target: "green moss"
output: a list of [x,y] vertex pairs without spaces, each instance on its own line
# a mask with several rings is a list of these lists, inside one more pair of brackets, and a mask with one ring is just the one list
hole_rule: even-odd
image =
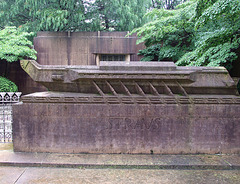
[[18,90],[18,88],[15,83],[14,83],[7,79],[3,77],[0,77],[0,92],[17,92]]

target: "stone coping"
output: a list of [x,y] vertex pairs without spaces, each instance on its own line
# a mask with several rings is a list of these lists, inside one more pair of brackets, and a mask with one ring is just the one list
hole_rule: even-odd
[[38,92],[32,94],[26,95],[21,98],[23,103],[78,103],[95,104],[93,103],[100,104],[157,104],[240,104],[240,97],[232,95],[192,95],[184,96],[176,95],[172,96],[164,95],[157,96],[151,95],[147,95],[143,96],[139,95],[133,95],[129,96],[125,95],[116,95],[118,96],[110,95],[106,95],[102,96],[94,94],[73,93],[61,92]]
[[38,69],[43,70],[63,70],[74,69],[78,71],[78,72],[89,73],[92,69],[92,73],[96,73],[97,72],[102,73],[104,72],[111,73],[111,72],[115,74],[117,69],[120,74],[123,71],[127,73],[143,73],[141,72],[152,74],[150,73],[163,74],[172,74],[176,73],[183,74],[185,73],[183,72],[190,73],[198,71],[205,72],[223,73],[227,73],[227,70],[223,67],[200,67],[190,66],[192,67],[184,66],[177,66],[172,62],[140,62],[136,61],[126,62],[109,62],[101,61],[99,66],[91,65],[42,65],[37,62],[34,60],[21,60],[21,66],[24,68],[22,69],[26,68],[29,63],[29,62],[35,67]]

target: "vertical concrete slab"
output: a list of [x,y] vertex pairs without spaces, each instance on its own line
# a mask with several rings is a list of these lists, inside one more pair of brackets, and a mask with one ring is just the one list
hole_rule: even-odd
[[[76,101],[69,103],[63,101],[64,97],[57,103],[50,103],[47,98],[38,99],[38,103],[33,101],[13,106],[13,130],[14,151],[40,152],[79,153],[142,153],[171,154],[206,153],[210,154],[219,153],[239,153],[240,147],[240,135],[239,131],[240,125],[240,104],[144,104],[117,104],[93,103],[80,103]],[[75,94],[76,98],[80,94]]]

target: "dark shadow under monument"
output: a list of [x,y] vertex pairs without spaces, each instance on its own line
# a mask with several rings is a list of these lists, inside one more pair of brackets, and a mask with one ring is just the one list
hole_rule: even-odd
[[[39,152],[82,153],[147,153],[151,154],[210,153],[239,153],[240,147],[240,99],[237,93],[236,86],[225,68],[201,67],[177,67],[173,62],[134,62],[130,60],[113,62],[99,61],[98,65],[46,65],[40,64],[35,61],[25,60],[21,61],[22,68],[30,75],[32,79],[44,85],[50,91],[30,94],[22,97],[22,102],[13,107],[13,133],[14,151]],[[104,55],[111,54],[105,58],[114,58],[114,53],[104,53]]]

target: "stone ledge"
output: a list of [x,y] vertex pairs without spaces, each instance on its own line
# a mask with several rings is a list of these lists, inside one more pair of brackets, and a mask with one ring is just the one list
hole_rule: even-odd
[[207,154],[207,155],[198,154],[194,155],[193,154],[183,155],[174,155],[142,154],[74,154],[52,153],[33,153],[17,152],[13,152],[12,147],[12,143],[6,144],[0,144],[0,166],[7,166],[30,167],[42,167],[75,168],[82,168],[93,169],[97,168],[114,169],[178,169],[187,169],[196,170],[200,169],[227,170],[240,170],[240,164],[239,155],[232,154],[228,155],[223,154],[211,155]]
[[178,96],[169,96],[165,95],[159,96],[147,95],[143,96],[137,95],[128,96],[118,95],[117,96],[111,95],[105,95],[103,96],[91,94],[71,93],[46,92],[37,93],[26,95],[21,98],[22,102],[27,103],[64,103],[97,104],[152,104],[240,104],[240,96],[228,95],[200,95]]

